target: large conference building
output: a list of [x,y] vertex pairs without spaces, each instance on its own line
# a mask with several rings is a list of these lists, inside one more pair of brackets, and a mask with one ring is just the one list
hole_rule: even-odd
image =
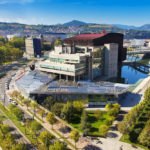
[[117,77],[118,73],[118,69],[122,62],[122,61],[126,59],[126,51],[123,47],[123,34],[117,33],[106,33],[105,32],[101,33],[81,34],[64,40],[63,45],[56,45],[54,51],[48,53],[45,57],[46,60],[40,62],[39,65],[39,70],[53,74],[57,75],[60,79],[71,80],[76,81],[84,79],[88,80],[92,80],[98,77],[104,77],[108,79],[109,78]]

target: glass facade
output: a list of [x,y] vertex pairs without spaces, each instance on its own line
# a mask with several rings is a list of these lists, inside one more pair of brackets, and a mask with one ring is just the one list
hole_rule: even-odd
[[51,69],[63,71],[72,72],[81,71],[79,70],[85,69],[85,67],[71,68],[59,66],[55,66],[42,64],[41,63],[40,67],[43,68]]

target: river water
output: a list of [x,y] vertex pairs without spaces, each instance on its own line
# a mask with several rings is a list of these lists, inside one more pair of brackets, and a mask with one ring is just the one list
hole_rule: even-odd
[[[125,79],[124,80],[124,83],[133,84],[135,84],[138,80],[143,79],[147,77],[148,77],[148,75],[140,72],[131,67],[127,66],[122,66],[121,71],[121,78]],[[137,60],[136,61],[143,59],[140,57],[136,58],[138,57],[131,57],[127,56],[127,60],[133,61]],[[147,62],[149,62],[148,60]],[[147,65],[149,65],[148,63]]]

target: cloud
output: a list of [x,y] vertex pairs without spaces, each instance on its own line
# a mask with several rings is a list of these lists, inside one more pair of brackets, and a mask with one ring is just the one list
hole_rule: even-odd
[[34,0],[0,0],[0,4],[2,5],[2,4],[15,3],[21,4],[30,3],[34,2]]
[[[11,22],[16,23],[28,24],[28,23],[31,24],[36,24],[36,23],[38,20],[34,18],[27,19],[23,18],[1,18],[0,16],[0,22],[4,22],[13,23]],[[31,23],[29,23],[29,22],[30,22]]]

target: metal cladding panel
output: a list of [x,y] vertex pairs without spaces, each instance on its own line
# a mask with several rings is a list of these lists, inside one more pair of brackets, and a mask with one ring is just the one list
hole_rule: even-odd
[[126,59],[126,51],[127,50],[123,49],[123,39],[124,35],[120,33],[111,33],[103,34],[105,33],[100,34],[96,34],[97,33],[93,34],[83,34],[70,38],[65,39],[64,42],[66,44],[75,45],[88,46],[86,45],[91,46],[103,46],[104,44],[113,43],[117,43],[119,47],[118,52],[119,52],[118,55],[118,61],[121,62]]

